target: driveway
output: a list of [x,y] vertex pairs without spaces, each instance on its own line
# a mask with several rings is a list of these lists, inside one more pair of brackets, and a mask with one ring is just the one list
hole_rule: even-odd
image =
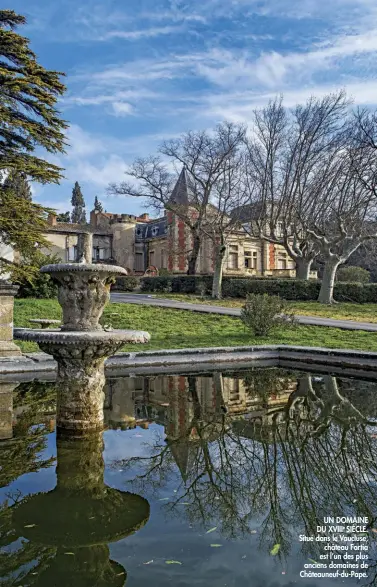
[[[214,305],[196,304],[155,297],[154,295],[113,292],[111,295],[111,302],[116,303],[127,303],[143,305],[148,305],[196,312],[232,316],[240,316],[240,309],[236,308],[228,308]],[[364,331],[377,332],[377,323],[362,322],[347,320],[341,320],[311,316],[297,316],[297,321],[301,324],[306,325],[332,327],[348,330],[360,330]]]

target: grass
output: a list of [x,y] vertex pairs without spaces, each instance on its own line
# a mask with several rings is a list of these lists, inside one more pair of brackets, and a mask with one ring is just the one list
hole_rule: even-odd
[[[122,350],[126,351],[187,348],[194,347],[237,346],[259,344],[286,344],[377,351],[377,335],[371,332],[355,331],[346,331],[334,328],[307,326],[299,326],[295,328],[280,328],[269,337],[257,338],[245,329],[239,318],[217,315],[193,313],[186,311],[120,303],[107,305],[101,323],[106,324],[113,322],[113,327],[141,329],[150,331],[152,338],[148,345],[125,345]],[[61,310],[57,300],[15,299],[15,326],[30,327],[29,318],[42,318],[61,319]],[[38,350],[36,343],[17,341],[22,350],[29,352]],[[118,312],[118,316],[110,318],[112,312]]]
[[[313,301],[289,301],[288,303],[297,315],[325,317],[327,318],[353,320],[356,321],[377,323],[377,304],[369,304],[341,303],[329,306]],[[245,304],[245,299],[229,298],[221,300],[213,300],[209,298],[202,299],[201,297],[193,295],[177,294],[156,294],[156,297],[161,297],[184,302],[211,305],[218,305],[233,308],[240,308]]]

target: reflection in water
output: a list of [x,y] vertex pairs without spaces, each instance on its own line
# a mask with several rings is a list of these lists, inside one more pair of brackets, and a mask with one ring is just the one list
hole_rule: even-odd
[[[166,513],[164,534],[159,538],[170,548],[169,530],[177,520],[186,520],[190,527],[203,531],[216,526],[223,543],[231,539],[240,542],[256,531],[261,556],[269,557],[273,545],[280,544],[280,560],[288,559],[298,568],[303,566],[298,561],[319,556],[323,551],[323,543],[298,543],[299,533],[313,534],[326,515],[368,516],[374,525],[377,507],[376,383],[268,369],[257,369],[245,373],[216,373],[210,375],[109,379],[105,389],[105,420],[109,429],[132,430],[136,425],[145,428],[154,423],[163,428],[164,434],[156,434],[156,426],[143,433],[136,456],[129,456],[128,444],[141,434],[124,436],[111,432],[119,441],[124,458],[113,461],[111,470],[122,478],[136,494],[111,489],[104,484],[103,440],[100,434],[85,440],[57,439],[57,484],[53,491],[25,497],[12,494],[1,510],[1,546],[11,545],[22,536],[21,546],[4,551],[0,557],[2,585],[53,585],[54,577],[60,577],[61,585],[95,586],[124,585],[125,569],[110,559],[108,544],[132,533],[149,519],[149,502],[163,501],[158,505]],[[52,459],[44,457],[46,437],[51,427],[51,407],[53,392],[50,386],[22,384],[14,391],[12,440],[0,444],[0,478],[4,487],[21,475],[52,465]],[[374,583],[376,554],[372,542],[369,579],[363,584]],[[136,573],[135,586],[140,584]]]
[[8,554],[2,567],[10,576],[29,561],[36,564],[11,585],[30,586],[73,585],[90,587],[123,586],[126,580],[126,571],[122,566],[110,559],[108,543],[119,540],[135,532],[147,522],[149,517],[149,503],[141,496],[107,487],[104,482],[103,440],[101,433],[83,439],[57,438],[57,465],[56,469],[57,483],[55,489],[47,493],[41,493],[16,500],[12,506],[3,508],[2,517],[6,523],[2,527],[2,542],[10,543],[22,537],[29,541],[15,552]]

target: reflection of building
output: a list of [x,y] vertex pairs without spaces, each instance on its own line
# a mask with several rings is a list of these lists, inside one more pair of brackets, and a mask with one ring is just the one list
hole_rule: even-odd
[[0,440],[4,440],[9,439],[13,437],[13,391],[18,385],[17,383],[1,382],[0,385]]
[[181,438],[198,438],[192,421],[213,422],[219,421],[218,416],[226,411],[229,416],[240,416],[245,414],[249,418],[257,418],[265,414],[266,409],[277,408],[286,404],[290,395],[297,387],[296,379],[283,380],[283,391],[271,386],[271,391],[262,397],[260,393],[253,391],[243,378],[214,373],[209,376],[188,376],[174,375],[145,378],[137,377],[109,379],[105,389],[105,421],[111,426],[127,427],[137,422],[148,421],[156,421],[164,426],[167,435],[172,441]]
[[[143,274],[147,267],[152,265],[160,269],[165,269],[173,273],[186,273],[188,266],[188,253],[192,248],[192,235],[182,220],[173,211],[166,211],[163,217],[156,219],[150,219],[148,213],[137,216],[126,214],[116,214],[92,211],[90,217],[90,223],[84,227],[93,233],[93,260],[97,262],[113,262],[128,269],[130,273]],[[260,238],[251,237],[246,230],[241,227],[238,231],[234,230],[227,246],[224,268],[225,275],[270,275],[286,277],[295,277],[295,264],[282,246],[264,242]],[[57,222],[56,216],[49,216],[50,227],[46,235],[52,246],[51,251],[60,256],[63,262],[77,260],[77,234],[83,230],[83,225]],[[191,210],[192,218],[198,212],[189,206],[192,200],[186,172],[182,170],[170,199],[179,209]],[[208,274],[213,273],[215,254],[213,241],[204,237],[199,255],[197,273]]]

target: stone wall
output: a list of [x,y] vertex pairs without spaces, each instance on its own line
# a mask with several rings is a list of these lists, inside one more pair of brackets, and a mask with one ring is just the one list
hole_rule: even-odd
[[111,227],[113,238],[113,256],[117,264],[132,271],[134,270],[134,265],[135,257],[134,253],[135,249],[135,229],[136,223],[129,222],[113,223]]

